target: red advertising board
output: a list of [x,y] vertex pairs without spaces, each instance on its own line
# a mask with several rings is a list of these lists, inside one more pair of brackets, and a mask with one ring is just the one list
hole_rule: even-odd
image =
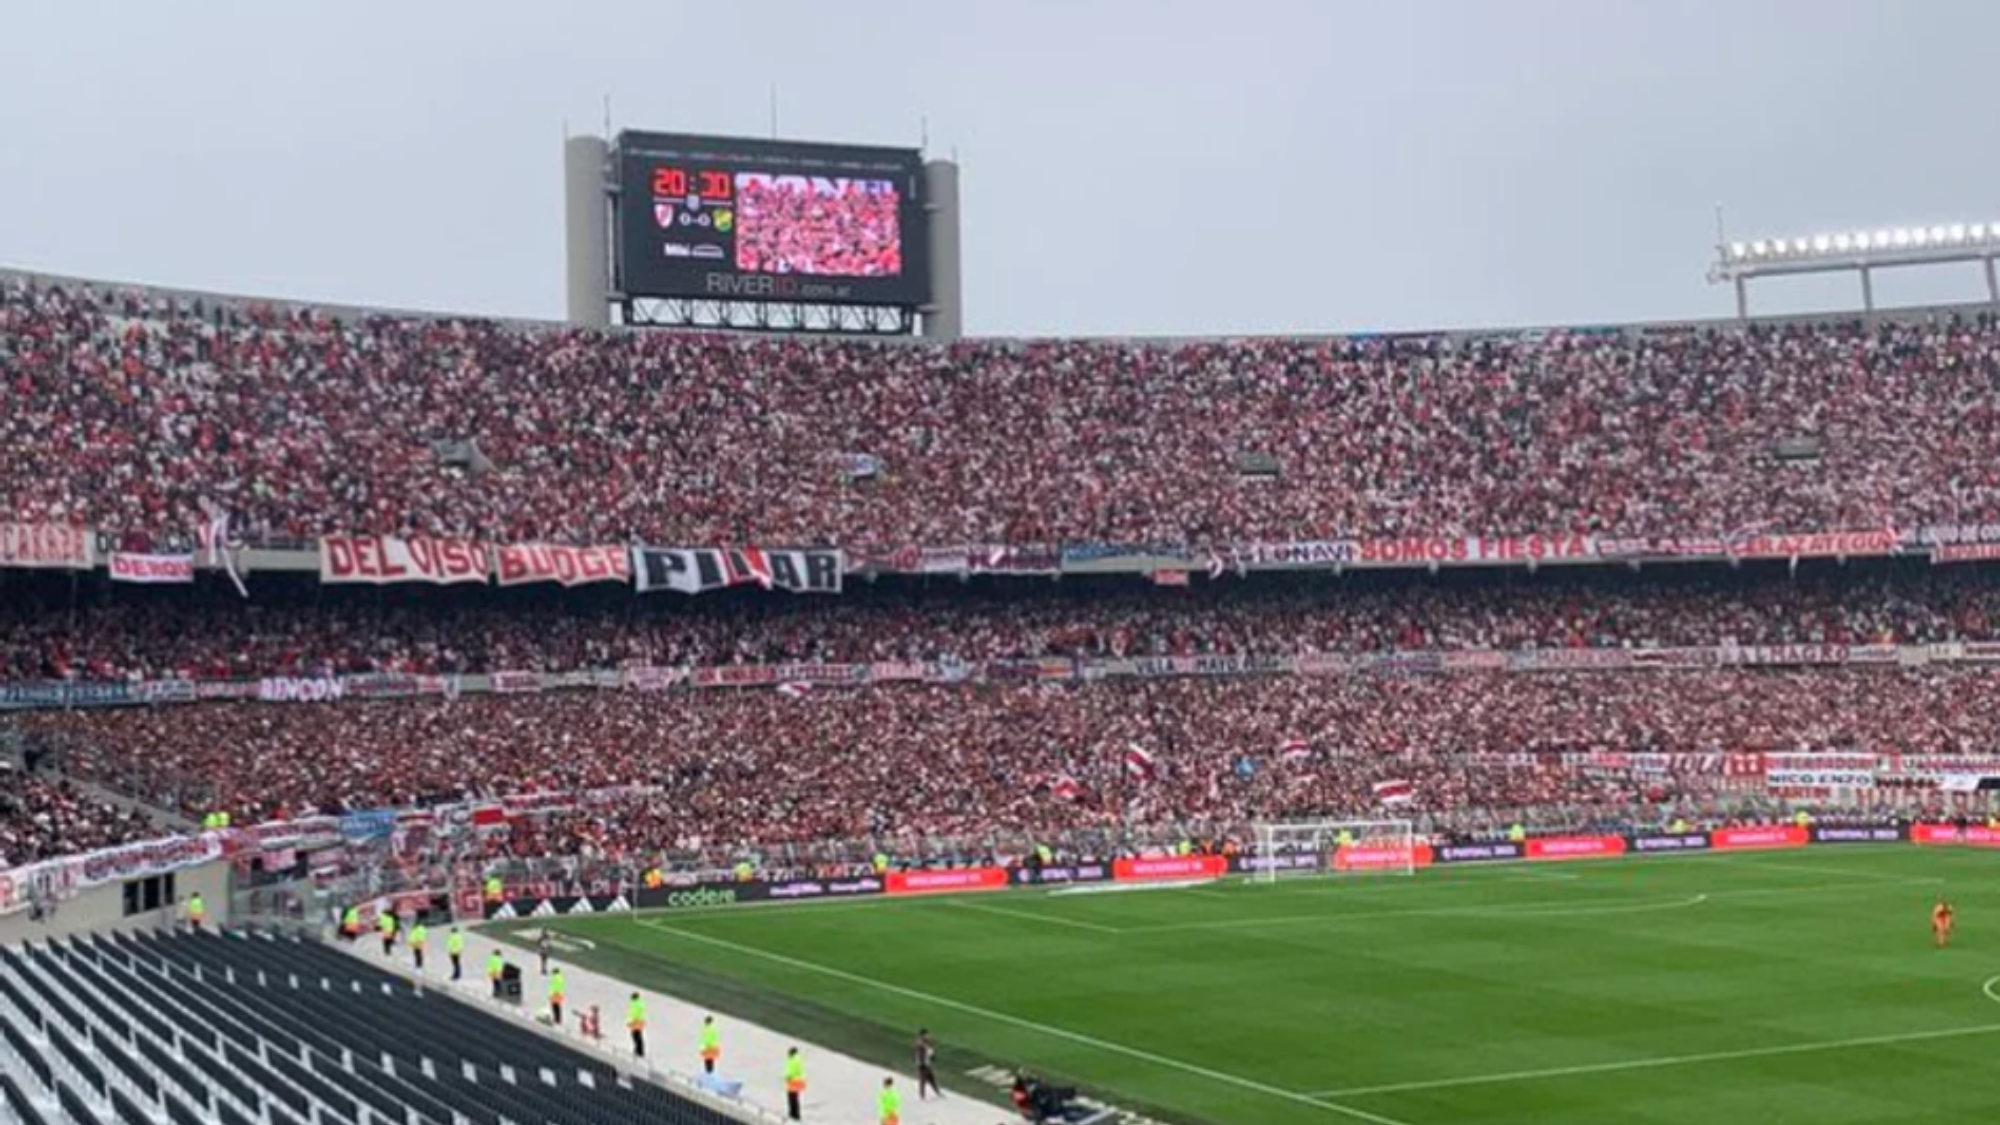
[[1551,837],[1530,839],[1526,843],[1526,858],[1530,860],[1566,860],[1620,856],[1627,852],[1627,841],[1622,836],[1599,836]]
[[1710,834],[1712,850],[1735,850],[1803,847],[1810,841],[1807,828],[1796,826],[1753,826],[1747,827],[1717,829]]
[[1350,845],[1337,848],[1334,857],[1334,870],[1339,871],[1359,871],[1400,869],[1406,867],[1428,867],[1434,860],[1433,850],[1429,844],[1419,843],[1412,845]]
[[2000,830],[1982,825],[1970,825],[1962,829],[1950,824],[1920,824],[1911,825],[1910,840],[1918,844],[1975,846],[1979,847],[2000,847]]
[[950,893],[1007,889],[1009,882],[1006,870],[998,867],[979,867],[924,870],[896,871],[887,873],[884,883],[885,894],[896,895]]
[[417,538],[410,539],[382,536],[327,536],[320,540],[320,570],[322,583],[361,583],[368,584],[419,583],[443,584],[487,581],[487,561],[485,549],[470,540]]
[[1206,878],[1220,878],[1228,872],[1227,860],[1219,856],[1172,856],[1166,857],[1119,859],[1113,862],[1113,878],[1117,881],[1139,881]]

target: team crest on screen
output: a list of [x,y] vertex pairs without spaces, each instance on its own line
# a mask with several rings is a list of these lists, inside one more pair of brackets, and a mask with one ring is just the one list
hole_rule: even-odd
[[662,228],[672,228],[674,220],[674,207],[671,203],[656,202],[654,206],[656,221]]

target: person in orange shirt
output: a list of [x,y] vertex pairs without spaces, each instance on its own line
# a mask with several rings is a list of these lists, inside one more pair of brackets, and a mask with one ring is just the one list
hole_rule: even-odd
[[1933,908],[1931,919],[1935,947],[1940,949],[1948,946],[1953,926],[1954,916],[1953,908],[1948,901],[1939,898]]

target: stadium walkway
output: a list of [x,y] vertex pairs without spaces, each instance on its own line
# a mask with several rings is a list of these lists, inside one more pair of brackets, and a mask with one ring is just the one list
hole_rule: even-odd
[[[889,1071],[844,1054],[827,1045],[805,1042],[717,1013],[723,1051],[717,1076],[741,1084],[740,1101],[774,1123],[784,1119],[783,1062],[787,1048],[797,1044],[805,1061],[807,1083],[802,1120],[809,1125],[877,1125],[875,1098],[883,1076],[893,1076],[902,1095],[902,1125],[1005,1125],[1019,1120],[1009,1107],[953,1092],[942,1100],[918,1102],[913,1071]],[[555,952],[550,963],[563,965],[569,994],[564,1028],[558,1033],[535,1018],[546,1009],[546,984],[532,951],[468,930],[464,960],[465,979],[453,990],[465,999],[520,1022],[526,1022],[635,1069],[623,1020],[632,987],[607,976],[584,970]],[[654,1075],[674,1089],[684,1089],[700,1071],[696,1035],[705,1010],[665,994],[642,989],[648,1009],[647,1051]],[[509,963],[522,967],[524,1000],[520,1006],[492,1001],[483,970],[488,954],[497,946]],[[448,926],[433,929],[424,980],[430,986],[449,988],[449,960],[443,949]],[[594,1044],[577,1033],[578,1020],[594,1004],[599,1009],[604,1039]],[[378,966],[384,964],[379,940],[338,945]],[[409,952],[400,941],[388,967],[401,975],[416,979]],[[533,930],[516,935],[532,942]]]

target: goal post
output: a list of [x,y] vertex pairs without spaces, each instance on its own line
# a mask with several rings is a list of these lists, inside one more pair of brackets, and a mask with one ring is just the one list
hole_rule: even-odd
[[1416,838],[1411,820],[1317,820],[1265,822],[1256,825],[1257,854],[1249,859],[1252,881],[1272,884],[1282,878],[1310,875],[1412,875],[1416,867]]

